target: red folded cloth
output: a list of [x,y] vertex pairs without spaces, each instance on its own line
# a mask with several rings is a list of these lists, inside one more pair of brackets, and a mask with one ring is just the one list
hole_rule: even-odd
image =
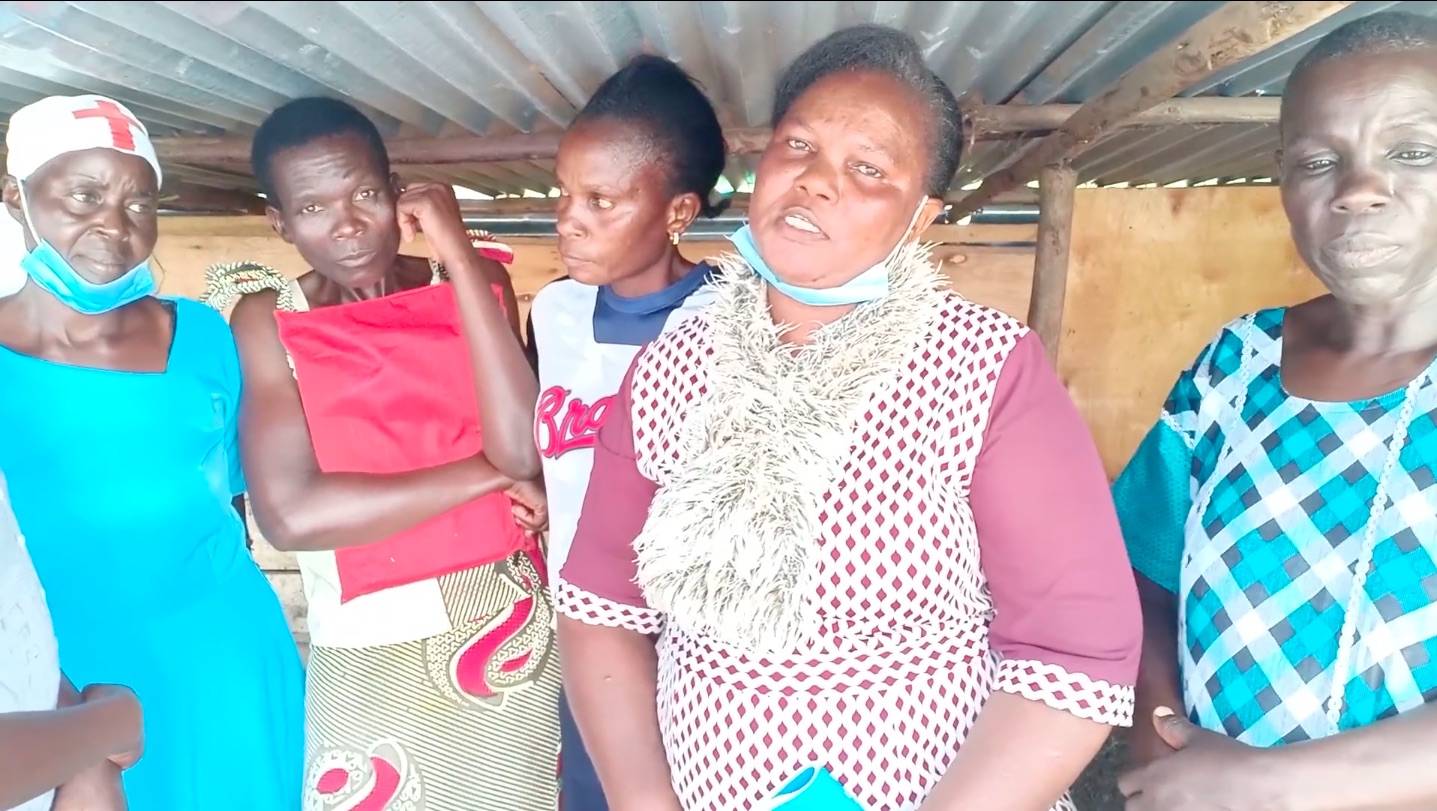
[[[279,336],[293,362],[307,422],[320,468],[327,472],[393,473],[425,468],[473,456],[483,449],[473,372],[452,287],[443,283],[371,300],[298,313],[277,313]],[[502,493],[492,493],[376,543],[335,551],[343,601],[369,593],[491,563],[534,544],[514,522],[509,498]],[[493,288],[502,303],[502,287]]]

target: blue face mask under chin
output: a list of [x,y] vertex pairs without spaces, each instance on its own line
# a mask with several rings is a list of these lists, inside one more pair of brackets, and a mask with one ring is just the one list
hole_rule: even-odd
[[793,285],[782,281],[760,255],[749,224],[745,224],[729,237],[739,253],[755,272],[768,284],[790,299],[809,306],[842,306],[866,303],[883,297],[889,290],[889,264],[908,241],[908,237],[928,201],[925,197],[920,202],[902,238],[884,259],[842,284],[831,288],[810,288]]
[[156,285],[149,258],[111,282],[97,284],[84,279],[49,242],[39,237],[29,213],[22,184],[20,191],[22,210],[27,226],[37,242],[36,246],[19,261],[32,282],[75,311],[89,315],[96,315],[112,311],[156,292]]

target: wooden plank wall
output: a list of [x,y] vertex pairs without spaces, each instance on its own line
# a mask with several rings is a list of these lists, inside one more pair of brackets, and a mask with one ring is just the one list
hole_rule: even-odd
[[1190,189],[1078,190],[1059,368],[1062,378],[1092,430],[1110,476],[1116,476],[1155,419],[1175,379],[1224,324],[1238,316],[1260,308],[1298,303],[1325,292],[1295,254],[1276,188],[1209,188]]
[[[1255,308],[1301,301],[1321,291],[1295,255],[1275,189],[1208,188],[1175,190],[1078,190],[1059,372],[1092,431],[1110,475],[1116,475],[1154,418],[1175,376],[1224,322]],[[172,217],[163,219],[157,257],[166,293],[196,296],[203,290],[203,270],[215,261],[258,260],[293,276],[307,269],[295,251],[272,234],[262,217]],[[951,226],[931,229],[929,238],[945,242],[936,252],[957,289],[966,296],[1019,317],[1026,313],[1033,266],[1034,226]],[[563,271],[552,239],[515,239],[516,261],[511,270],[524,314],[534,293]],[[293,557],[275,552],[259,540],[255,552],[280,593],[303,644],[303,598]],[[683,252],[696,259],[726,251],[727,242],[685,242]]]

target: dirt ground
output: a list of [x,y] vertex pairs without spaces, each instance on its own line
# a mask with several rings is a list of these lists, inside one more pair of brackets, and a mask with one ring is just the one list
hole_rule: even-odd
[[1072,795],[1079,811],[1122,811],[1123,803],[1116,786],[1117,775],[1121,772],[1126,759],[1125,742],[1121,733],[1112,737],[1104,748],[1072,789]]

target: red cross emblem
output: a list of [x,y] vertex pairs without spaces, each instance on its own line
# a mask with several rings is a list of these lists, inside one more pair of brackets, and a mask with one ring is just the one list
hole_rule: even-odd
[[132,118],[114,102],[107,100],[99,100],[93,109],[78,110],[73,113],[74,118],[81,120],[88,118],[104,118],[109,125],[114,147],[121,150],[134,151],[136,147],[135,141],[131,128],[141,129],[140,123]]

